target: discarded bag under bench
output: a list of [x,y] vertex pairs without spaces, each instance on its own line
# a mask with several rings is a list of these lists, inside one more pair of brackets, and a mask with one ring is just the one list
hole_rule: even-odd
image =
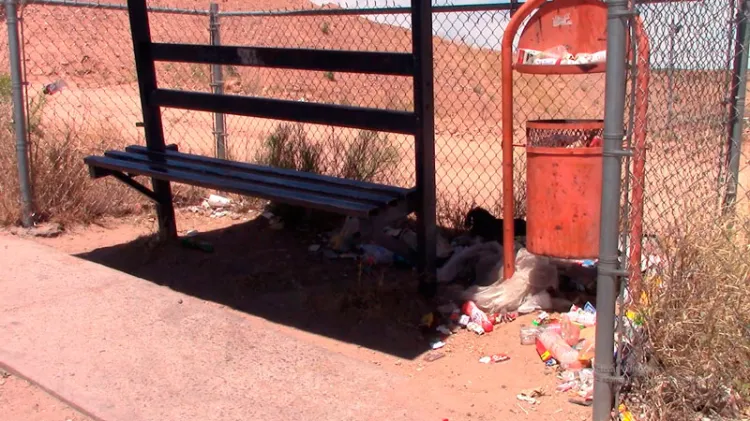
[[[129,146],[123,151],[107,151],[101,156],[88,156],[84,161],[94,178],[112,176],[155,201],[161,239],[177,237],[171,182],[176,182],[267,199],[274,202],[337,213],[366,220],[376,233],[379,226],[414,212],[417,216],[418,257],[417,261],[421,287],[428,294],[434,291],[437,233],[436,222],[432,19],[431,0],[412,0],[412,50],[408,52],[343,51],[290,48],[204,45],[152,42],[149,20],[149,11],[145,0],[127,0],[142,112],[146,146]],[[409,135],[414,137],[415,174],[413,187],[407,188],[364,182],[222,159],[227,146],[224,138],[216,140],[217,158],[184,153],[165,143],[161,107],[289,121]],[[195,92],[158,88],[155,62],[169,62],[224,66],[241,66],[410,77],[413,82],[414,111],[402,111],[223,94],[216,84],[213,93]],[[151,177],[152,189],[135,180],[135,176]]]
[[158,200],[149,189],[132,179],[137,175],[251,196],[303,207],[331,212],[359,218],[371,218],[388,215],[388,211],[412,213],[416,190],[283,169],[207,157],[178,152],[173,145],[163,152],[150,152],[145,146],[128,146],[124,151],[106,151],[103,156],[91,156],[84,159],[93,178],[113,176],[135,188],[153,200]]

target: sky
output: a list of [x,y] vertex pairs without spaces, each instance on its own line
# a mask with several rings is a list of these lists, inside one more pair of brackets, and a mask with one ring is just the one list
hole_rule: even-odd
[[[729,39],[735,35],[729,32],[729,21],[733,13],[730,0],[696,0],[698,1],[643,4],[639,7],[651,44],[651,64],[653,68],[700,69],[719,69],[726,68],[729,55]],[[433,19],[433,29],[436,36],[455,41],[461,41],[474,47],[499,49],[502,32],[508,19],[507,11],[488,11],[484,12],[435,13]],[[409,7],[411,0],[312,0],[317,4],[333,3],[345,8]],[[409,17],[402,15],[371,15],[365,17],[377,22],[410,28]],[[509,3],[501,0],[434,0],[432,5],[490,4]]]

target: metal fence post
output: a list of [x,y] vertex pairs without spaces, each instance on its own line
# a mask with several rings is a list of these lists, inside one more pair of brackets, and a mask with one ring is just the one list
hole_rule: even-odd
[[732,212],[736,202],[738,190],[741,150],[743,139],[744,118],[748,65],[748,56],[750,52],[750,32],[747,27],[750,16],[750,0],[743,0],[740,4],[737,14],[737,23],[734,60],[732,74],[730,105],[728,126],[729,130],[728,143],[728,171],[730,178],[725,193],[723,204],[724,213]]
[[21,55],[16,0],[5,0],[6,19],[8,35],[9,55],[11,78],[13,109],[13,115],[16,143],[15,147],[16,151],[19,183],[21,198],[21,221],[24,227],[30,227],[33,223],[32,217],[33,207],[29,159],[26,121],[24,105],[23,81],[21,59]]
[[[222,113],[214,113],[214,119],[215,153],[217,158],[226,159],[226,142],[225,115]],[[210,3],[209,16],[209,21],[210,43],[215,46],[221,45],[220,36],[220,25],[218,12],[219,10],[218,4],[214,3]],[[211,64],[211,86],[214,94],[224,94],[223,81],[223,77],[222,66],[217,64]]]
[[624,135],[624,122],[626,86],[626,39],[628,32],[628,0],[608,0],[606,85],[605,89],[603,172],[601,211],[600,243],[597,285],[597,320],[593,408],[593,421],[606,421],[610,419],[613,399],[613,383],[615,371],[614,358],[614,329],[618,279],[623,273],[619,266],[618,251],[618,238],[620,205],[622,142]]

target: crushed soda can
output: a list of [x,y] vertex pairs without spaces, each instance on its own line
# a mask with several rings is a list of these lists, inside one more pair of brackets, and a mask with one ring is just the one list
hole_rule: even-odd
[[501,321],[505,323],[509,323],[514,321],[518,318],[518,313],[516,312],[512,312],[508,313],[504,313],[501,317]]
[[576,387],[578,382],[574,381],[569,381],[558,385],[556,389],[560,392],[566,392]]
[[467,329],[479,335],[483,335],[485,332],[481,325],[477,323],[473,322],[469,322],[466,326]]
[[507,361],[511,358],[506,354],[494,354],[491,356],[492,362],[497,363]]
[[489,364],[492,360],[490,356],[484,356],[479,359],[479,362],[485,364]]
[[468,315],[461,315],[458,320],[458,324],[461,326],[466,328],[470,322],[470,319]]
[[549,317],[550,317],[548,313],[544,311],[542,311],[542,312],[538,314],[536,318],[532,321],[532,325],[537,327],[539,326],[549,319]]

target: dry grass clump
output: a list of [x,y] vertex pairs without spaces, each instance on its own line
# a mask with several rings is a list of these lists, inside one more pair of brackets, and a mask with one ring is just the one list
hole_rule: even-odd
[[325,145],[310,138],[304,125],[283,123],[275,127],[273,132],[269,134],[258,153],[256,158],[259,163],[271,166],[370,182],[381,180],[392,172],[400,162],[400,154],[388,136],[370,131],[359,131],[352,141],[344,141],[333,136],[325,140]]
[[[110,180],[91,180],[83,161],[84,156],[98,153],[110,147],[121,147],[122,141],[118,133],[102,129],[83,132],[70,128],[59,130],[47,129],[42,120],[45,97],[39,96],[29,106],[29,133],[31,141],[29,147],[32,189],[36,220],[52,220],[63,223],[88,222],[105,215],[122,215],[138,208],[142,200],[136,193]],[[0,225],[16,224],[20,219],[20,195],[15,147],[15,135],[12,120],[12,105],[9,88],[5,90],[3,80],[0,76]]]
[[662,273],[645,284],[647,299],[644,308],[646,346],[642,348],[641,362],[645,364],[645,375],[637,381],[639,397],[651,420],[690,420],[708,416],[712,418],[739,419],[749,416],[750,387],[750,246],[747,240],[750,229],[750,220],[734,218],[709,226],[688,228],[677,238],[668,239],[668,244],[664,246],[666,258]]

